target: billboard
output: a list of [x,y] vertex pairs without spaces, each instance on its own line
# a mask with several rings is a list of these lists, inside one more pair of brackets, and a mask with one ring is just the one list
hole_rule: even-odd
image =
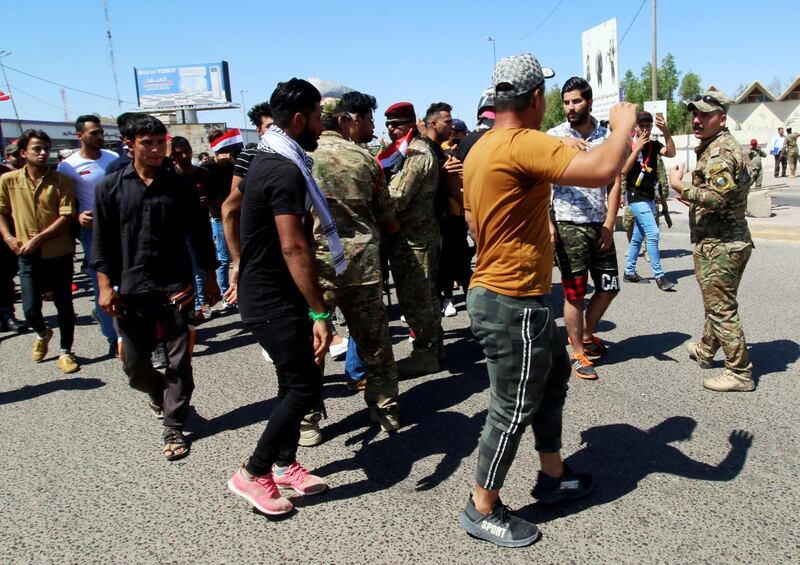
[[191,108],[211,108],[230,105],[231,95],[228,65],[226,61],[201,64],[135,68],[138,105],[144,110]]
[[599,120],[607,120],[610,108],[619,101],[619,80],[618,57],[617,26],[616,17],[582,33],[582,48],[584,77],[591,86],[593,91],[593,109],[592,114]]

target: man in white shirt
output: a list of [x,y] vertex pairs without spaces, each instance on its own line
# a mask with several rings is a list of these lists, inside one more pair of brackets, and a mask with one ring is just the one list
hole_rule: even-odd
[[775,160],[774,177],[786,176],[787,157],[784,151],[784,143],[785,139],[783,127],[779,127],[776,134],[773,137],[769,146],[769,151],[773,156]]
[[[81,232],[80,238],[85,257],[90,259],[91,253],[93,212],[95,195],[95,187],[105,176],[105,171],[109,164],[118,158],[117,153],[103,149],[104,141],[104,130],[97,115],[82,115],[75,120],[76,134],[80,142],[80,149],[59,163],[57,171],[71,177],[74,181],[76,205]],[[88,268],[95,295],[95,313],[103,334],[109,344],[110,354],[116,354],[117,346],[117,335],[113,325],[112,318],[97,306],[98,292],[97,276],[94,269]]]

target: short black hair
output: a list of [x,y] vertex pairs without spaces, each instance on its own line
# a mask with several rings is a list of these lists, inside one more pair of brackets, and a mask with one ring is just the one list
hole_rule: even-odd
[[[525,110],[525,108],[531,104],[535,90],[535,89],[521,94],[513,98],[495,98],[495,111],[498,112],[516,111],[517,112]],[[543,85],[535,87],[538,88],[543,88]]]
[[212,128],[207,135],[207,140],[209,144],[213,143],[216,140],[224,135],[226,133],[222,129],[216,128]]
[[45,141],[52,146],[52,141],[49,135],[42,130],[27,129],[23,132],[16,142],[19,150],[26,150],[31,139],[37,138]]
[[437,102],[431,104],[428,108],[425,115],[425,123],[427,124],[433,119],[438,116],[439,113],[443,111],[452,112],[452,106],[444,102]]
[[579,91],[582,98],[587,101],[591,101],[593,98],[593,92],[590,84],[586,80],[581,77],[574,76],[567,80],[562,87],[561,92],[562,101],[565,93],[576,90]]
[[377,110],[377,99],[373,96],[356,91],[351,91],[342,95],[341,99],[346,111],[351,114],[357,114],[362,116],[367,114],[371,111],[373,112]]
[[314,111],[316,104],[320,102],[322,97],[316,87],[304,79],[293,78],[288,81],[279,83],[270,98],[270,104],[275,122],[279,127],[284,128],[288,126],[293,116],[299,112],[307,115]]
[[192,147],[188,139],[182,136],[176,136],[171,139],[172,148],[175,149],[181,147],[188,148],[191,152]]
[[150,135],[167,135],[167,130],[163,123],[158,119],[149,115],[140,113],[134,115],[124,123],[120,130],[120,134],[128,140],[134,140],[137,136]]
[[247,115],[253,125],[258,128],[261,124],[261,117],[273,117],[272,111],[269,102],[263,102],[253,106],[249,111]]
[[100,116],[93,114],[85,114],[87,115],[82,115],[77,118],[75,124],[76,133],[82,132],[87,122],[101,124]]
[[133,119],[139,116],[142,116],[146,114],[134,112],[126,112],[119,115],[116,120],[118,128],[119,133],[121,138],[127,138],[124,132],[128,123]]

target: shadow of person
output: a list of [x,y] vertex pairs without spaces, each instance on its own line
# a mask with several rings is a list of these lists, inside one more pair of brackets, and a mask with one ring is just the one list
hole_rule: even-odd
[[665,353],[678,347],[691,337],[689,334],[678,332],[664,332],[659,334],[639,335],[627,338],[609,347],[607,355],[602,358],[603,365],[609,365],[623,361],[653,357],[658,360],[679,361]]
[[51,381],[34,385],[27,385],[13,391],[0,392],[0,405],[3,405],[28,400],[58,391],[85,390],[89,390],[99,388],[107,384],[99,379],[91,378],[70,378]]
[[191,405],[189,416],[185,425],[185,431],[192,434],[190,439],[194,442],[210,437],[220,432],[237,430],[248,426],[266,421],[274,408],[278,401],[277,397],[268,399],[241,406],[214,418],[207,419],[200,414]]
[[769,342],[749,343],[751,361],[754,368],[753,373],[753,377],[757,384],[762,376],[774,373],[781,373],[786,371],[790,365],[796,362],[800,356],[800,347],[796,341],[781,339]]
[[740,430],[732,431],[729,437],[730,449],[724,460],[715,465],[693,460],[670,443],[690,440],[697,423],[690,417],[674,416],[647,430],[640,429],[628,424],[614,424],[590,428],[581,434],[583,448],[566,459],[566,463],[577,472],[591,470],[595,483],[595,490],[587,498],[550,506],[534,503],[519,512],[539,523],[579,512],[587,508],[613,502],[635,490],[641,480],[653,473],[666,473],[689,479],[705,481],[729,481],[735,478],[743,468],[753,437],[750,433]]

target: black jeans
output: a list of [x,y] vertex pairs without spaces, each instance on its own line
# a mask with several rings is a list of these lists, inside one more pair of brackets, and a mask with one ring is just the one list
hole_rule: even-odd
[[[164,405],[164,428],[181,429],[186,419],[194,386],[191,358],[195,332],[188,322],[188,310],[192,308],[192,304],[179,308],[169,303],[166,293],[153,293],[138,295],[123,295],[122,300],[125,305],[123,317],[114,319],[116,332],[122,341],[123,370],[129,378],[131,388],[147,393],[152,401]],[[162,340],[166,343],[168,362],[163,374],[152,366],[151,355],[157,343]],[[159,327],[163,335],[159,336]]]
[[73,254],[54,258],[42,259],[39,252],[29,255],[19,255],[19,273],[24,315],[31,328],[39,334],[43,334],[47,329],[42,313],[42,294],[46,291],[51,291],[58,314],[58,322],[60,334],[60,347],[62,351],[71,351],[74,339],[75,315],[73,307],[71,286],[73,271]]
[[9,249],[7,245],[3,244],[0,247],[0,319],[7,319],[14,316],[15,283],[14,279],[19,269],[18,257]]
[[249,328],[260,344],[269,354],[275,366],[278,379],[278,403],[273,411],[252,455],[246,465],[246,470],[253,475],[260,476],[270,472],[273,462],[285,467],[295,461],[301,421],[306,413],[318,406],[321,400],[323,387],[321,371],[314,361],[312,338],[312,324],[306,312],[298,309],[287,313],[281,313],[268,321],[257,324],[249,324]]
[[447,299],[451,299],[453,295],[453,281],[457,282],[466,294],[472,274],[470,264],[471,260],[467,238],[467,226],[463,216],[448,215],[441,224],[442,245],[437,276],[437,286],[440,293]]

